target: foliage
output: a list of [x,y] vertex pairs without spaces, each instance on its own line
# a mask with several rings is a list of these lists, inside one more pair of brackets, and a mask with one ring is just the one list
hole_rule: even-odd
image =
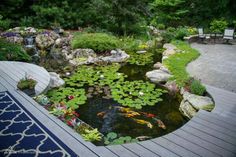
[[228,25],[227,21],[226,21],[222,19],[220,20],[213,20],[210,24],[210,30],[215,33],[222,33],[227,26]]
[[152,63],[153,63],[153,56],[154,54],[149,51],[141,54],[134,52],[129,52],[127,53],[131,56],[130,57],[127,62],[131,64],[142,65],[146,65]]
[[178,86],[182,87],[188,82],[189,78],[189,76],[186,70],[186,65],[190,62],[195,59],[199,56],[199,52],[196,50],[190,47],[187,43],[180,41],[174,41],[172,42],[179,50],[183,51],[181,53],[177,53],[171,56],[163,62],[166,67],[170,70],[173,75],[172,79],[175,80]]
[[121,38],[121,49],[125,51],[126,52],[135,52],[139,50],[139,46],[141,42],[141,41],[136,39],[132,37],[128,37],[130,36]]
[[133,138],[129,136],[121,137],[118,138],[118,136],[115,132],[111,132],[107,134],[105,138],[104,136],[104,144],[107,145],[114,145],[128,143],[134,142],[138,142],[139,141],[135,139],[131,139]]
[[119,44],[119,40],[114,36],[108,34],[102,33],[85,33],[78,35],[74,36],[74,37],[72,41],[72,45],[73,49],[80,48],[90,48],[97,52],[101,53],[102,52],[109,51],[117,48]]
[[11,20],[9,19],[3,19],[3,17],[4,16],[0,15],[0,30],[4,30],[9,29],[11,22]]
[[163,39],[164,43],[168,43],[172,41],[173,40],[175,36],[173,32],[169,31],[164,31],[166,32],[161,33],[161,35]]
[[48,92],[47,95],[52,102],[57,103],[61,103],[61,102],[65,104],[69,107],[73,109],[75,109],[79,107],[79,105],[85,104],[87,97],[85,95],[85,90],[83,89],[67,88],[69,87],[64,88],[62,87],[58,89],[53,89]]
[[190,89],[191,93],[202,96],[206,91],[206,87],[202,85],[200,81],[196,80],[193,80],[190,86]]
[[30,61],[31,59],[31,58],[26,52],[20,45],[11,43],[3,39],[0,39],[0,52],[1,50],[0,60],[18,61]]
[[24,78],[20,80],[17,85],[17,88],[22,90],[27,89],[34,89],[37,83],[38,82],[33,79],[29,78]]
[[182,7],[182,5],[187,1],[185,0],[154,0],[152,4],[152,8],[154,12],[154,18],[155,18],[157,22],[155,23],[162,23],[169,26],[175,26],[176,24],[180,24],[180,19],[184,17],[189,11],[188,8]]
[[165,91],[161,89],[156,89],[154,84],[148,83],[150,82],[136,81],[131,81],[133,82],[128,81],[124,81],[122,82],[118,82],[111,87],[112,96],[114,100],[115,100],[124,106],[127,106],[132,107],[137,109],[141,109],[142,107],[147,105],[152,106],[161,101],[162,101],[162,97],[161,99],[160,97]]
[[38,102],[38,103],[44,106],[49,104],[50,102],[47,96],[43,94],[39,95],[33,98]]
[[80,66],[76,71],[70,78],[66,78],[65,80],[66,84],[72,87],[82,87],[85,85],[93,86],[96,85],[104,86],[105,85],[110,85],[114,83],[116,81],[123,81],[126,76],[123,74],[116,72],[119,70],[120,66],[119,64],[111,64],[113,65],[103,66],[93,66],[95,67],[89,66]]
[[183,40],[184,37],[190,35],[190,33],[189,33],[187,28],[185,27],[178,27],[176,30],[175,35],[175,39],[179,40]]
[[85,141],[101,141],[102,139],[100,132],[96,129],[90,130],[86,129],[85,132],[85,134],[81,134]]

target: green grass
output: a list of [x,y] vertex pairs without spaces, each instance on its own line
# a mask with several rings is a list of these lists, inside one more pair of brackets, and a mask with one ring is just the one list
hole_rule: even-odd
[[174,76],[170,79],[176,80],[177,85],[180,87],[184,87],[187,82],[189,81],[190,77],[186,70],[186,67],[188,63],[196,59],[200,55],[198,51],[190,47],[190,45],[182,41],[172,41],[171,43],[173,44],[179,49],[185,52],[183,53],[177,53],[171,56],[163,62],[166,67],[170,70],[173,75]]
[[104,52],[118,48],[119,44],[119,39],[112,35],[111,35],[104,33],[75,33],[72,42],[72,47],[73,49],[80,48],[88,48],[92,49],[96,52],[100,53]]

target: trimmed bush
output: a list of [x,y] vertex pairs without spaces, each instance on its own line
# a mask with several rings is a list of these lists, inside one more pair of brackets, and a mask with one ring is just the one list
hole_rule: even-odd
[[205,86],[202,85],[200,81],[196,80],[193,80],[190,86],[190,89],[191,93],[202,96],[206,91],[206,90]]
[[30,61],[31,59],[31,58],[22,47],[22,46],[15,44],[9,42],[3,39],[0,39],[0,60],[3,61],[1,60],[17,61]]
[[79,34],[75,35],[72,41],[72,47],[73,49],[80,48],[88,48],[92,49],[97,52],[100,53],[112,50],[118,48],[119,44],[119,40],[114,36],[103,33],[81,33],[83,34]]
[[225,19],[221,19],[219,20],[213,20],[210,24],[210,30],[214,33],[223,33],[224,30],[228,25],[227,21],[223,20]]

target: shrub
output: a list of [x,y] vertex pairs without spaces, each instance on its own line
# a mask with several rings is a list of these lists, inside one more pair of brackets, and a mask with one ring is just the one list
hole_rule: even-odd
[[22,47],[22,46],[5,41],[7,40],[1,39],[0,40],[0,52],[1,50],[0,60],[4,60],[21,61],[30,61],[31,59],[31,58]]
[[73,49],[80,48],[90,48],[97,52],[102,53],[100,52],[110,51],[110,50],[118,48],[119,44],[119,40],[114,36],[103,33],[82,33],[84,34],[75,35],[72,41],[72,45]]
[[165,25],[163,24],[157,24],[157,28],[161,30],[164,30],[165,29]]
[[176,30],[175,34],[175,38],[178,40],[183,40],[184,37],[189,35],[188,29],[184,27],[178,27]]
[[202,96],[204,94],[206,90],[205,86],[202,85],[200,81],[197,80],[193,80],[190,86],[190,89],[191,93]]
[[226,21],[222,19],[218,20],[213,20],[210,24],[210,30],[214,33],[222,33],[227,26],[228,25],[227,21]]
[[135,52],[139,50],[139,45],[141,42],[141,41],[134,39],[136,38],[130,37],[125,37],[121,39],[121,46],[122,50],[126,51],[127,52]]
[[7,19],[3,20],[3,16],[1,14],[0,16],[0,30],[4,30],[9,29],[11,22],[11,20]]
[[164,42],[167,43],[171,42],[175,37],[175,34],[173,32],[167,31],[162,33],[161,34],[162,37]]

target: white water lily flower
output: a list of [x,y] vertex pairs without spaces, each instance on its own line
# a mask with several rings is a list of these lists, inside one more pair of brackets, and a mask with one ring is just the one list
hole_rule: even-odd
[[118,76],[121,76],[121,73],[117,73]]
[[100,75],[100,78],[104,78],[104,75]]
[[139,93],[140,96],[143,96],[144,94],[141,90]]

